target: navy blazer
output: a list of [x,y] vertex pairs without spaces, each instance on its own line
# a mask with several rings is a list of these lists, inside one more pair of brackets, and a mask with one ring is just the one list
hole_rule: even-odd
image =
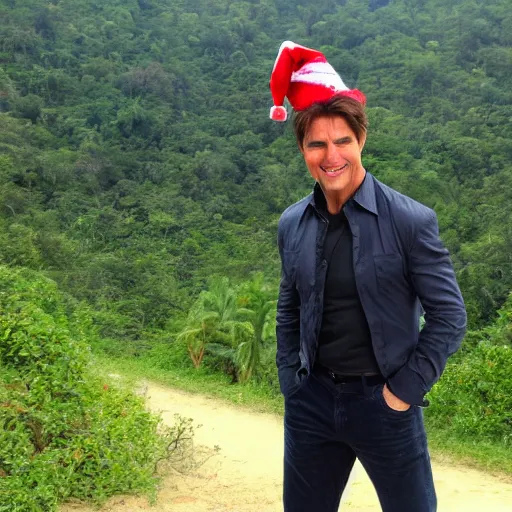
[[[429,405],[423,398],[443,372],[448,357],[458,349],[466,329],[466,312],[448,252],[439,239],[437,218],[433,210],[391,189],[366,172],[366,177],[357,192],[343,207],[353,235],[353,262],[357,289],[369,325],[373,347],[378,365],[392,392],[406,403],[422,406]],[[324,288],[327,266],[321,252],[329,223],[317,208],[314,192],[285,210],[280,219],[278,229],[278,242],[282,265],[282,270],[277,310],[277,364],[281,390],[286,398],[298,390],[304,377],[310,373],[315,362],[322,317]],[[426,323],[420,332],[419,319],[423,307]]]

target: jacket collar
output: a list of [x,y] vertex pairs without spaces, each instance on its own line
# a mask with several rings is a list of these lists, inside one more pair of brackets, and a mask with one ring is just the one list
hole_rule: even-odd
[[[375,194],[375,178],[367,171],[365,177],[361,185],[357,190],[353,197],[347,201],[347,205],[354,202],[366,210],[378,216],[377,204]],[[316,183],[312,194],[311,195],[310,204],[319,211],[323,212],[327,210],[327,207],[325,197],[318,183]]]

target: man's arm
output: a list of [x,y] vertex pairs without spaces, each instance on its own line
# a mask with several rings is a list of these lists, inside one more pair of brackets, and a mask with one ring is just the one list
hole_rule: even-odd
[[419,227],[409,255],[409,266],[412,283],[425,311],[425,325],[420,333],[417,346],[406,364],[388,380],[388,386],[392,393],[408,404],[419,405],[426,405],[423,398],[442,374],[448,357],[458,349],[464,336],[466,325],[466,313],[463,300],[456,279],[449,253],[440,240],[437,219],[433,211],[429,209],[430,215],[423,218]]
[[288,261],[284,254],[283,247],[282,232],[278,233],[278,242],[282,268],[281,277],[277,307],[276,327],[277,349],[276,362],[278,370],[280,385],[282,393],[286,396],[290,394],[296,384],[295,377],[296,373],[300,366],[300,359],[299,355],[300,345],[300,299],[294,282],[291,277],[291,269],[286,268]]

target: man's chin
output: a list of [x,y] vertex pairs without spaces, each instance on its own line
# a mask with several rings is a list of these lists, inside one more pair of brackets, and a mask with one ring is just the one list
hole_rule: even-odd
[[319,182],[322,190],[326,193],[331,193],[342,192],[347,189],[349,183],[345,180],[336,181],[332,180],[326,181],[323,180]]

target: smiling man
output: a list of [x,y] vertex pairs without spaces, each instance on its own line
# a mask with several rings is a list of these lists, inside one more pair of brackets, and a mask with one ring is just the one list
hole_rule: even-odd
[[300,146],[306,164],[313,178],[320,186],[327,202],[327,208],[330,214],[338,214],[345,203],[357,190],[365,178],[365,172],[361,160],[361,154],[366,138],[365,132],[355,133],[343,117],[325,116],[312,118],[305,133]]
[[[441,375],[448,357],[458,349],[465,330],[466,314],[448,252],[439,239],[436,215],[432,210],[377,181],[363,166],[361,156],[368,133],[364,94],[348,88],[320,52],[286,41],[281,47],[270,81],[274,103],[270,118],[280,121],[287,119],[283,103],[285,95],[296,111],[293,122],[298,145],[315,185],[312,194],[285,210],[279,222],[278,237],[282,268],[277,314],[277,363],[281,388],[285,401],[284,512],[337,512],[340,499],[356,457],[361,461],[375,487],[384,512],[435,512],[436,499],[421,409],[428,405],[424,397]],[[419,331],[420,309],[425,312],[425,327]]]

